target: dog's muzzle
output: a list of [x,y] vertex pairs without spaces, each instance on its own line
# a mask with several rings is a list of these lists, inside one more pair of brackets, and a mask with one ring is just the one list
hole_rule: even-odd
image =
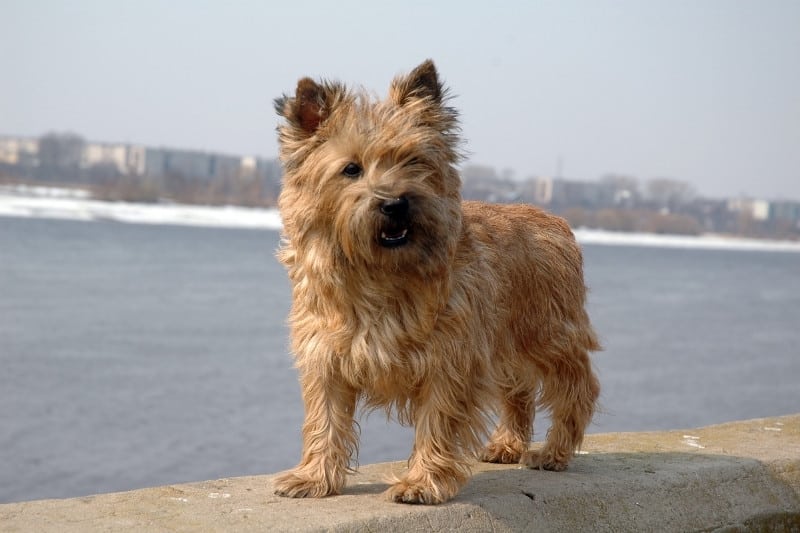
[[379,209],[384,216],[384,221],[381,226],[378,238],[378,243],[383,247],[392,248],[404,245],[408,242],[409,230],[409,216],[410,204],[408,198],[404,196],[382,200]]

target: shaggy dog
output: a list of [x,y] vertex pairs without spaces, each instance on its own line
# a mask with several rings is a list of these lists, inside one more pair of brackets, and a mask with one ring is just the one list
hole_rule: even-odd
[[[415,426],[415,438],[406,473],[385,492],[395,502],[435,504],[452,498],[469,477],[471,460],[520,464],[550,470],[564,470],[581,442],[600,390],[587,353],[600,348],[586,312],[581,252],[566,221],[531,206],[462,202],[457,164],[460,160],[457,112],[450,106],[433,62],[427,60],[407,75],[394,79],[387,100],[375,101],[362,91],[351,91],[339,83],[300,79],[294,96],[276,99],[276,110],[286,120],[279,129],[280,155],[286,172],[279,202],[285,233],[279,257],[288,270],[294,296],[289,323],[305,408],[301,464],[276,479],[276,494],[292,497],[320,497],[340,492],[359,443],[354,418],[357,406],[390,409],[402,423]],[[552,426],[541,449],[528,450],[536,406],[551,411]],[[496,412],[499,423],[484,446],[487,424]]]

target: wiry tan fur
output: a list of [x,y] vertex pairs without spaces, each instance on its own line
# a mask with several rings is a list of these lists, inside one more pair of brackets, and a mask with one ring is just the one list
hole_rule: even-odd
[[[320,497],[340,492],[358,443],[354,419],[357,405],[392,410],[401,422],[415,426],[415,440],[406,474],[387,490],[387,497],[397,502],[436,504],[452,498],[469,477],[470,462],[476,455],[485,461],[524,464],[532,468],[563,470],[580,444],[600,390],[587,353],[600,348],[587,316],[581,252],[566,222],[530,205],[501,206],[460,200],[458,123],[431,60],[393,81],[387,100],[377,102],[340,84],[301,79],[294,96],[276,99],[276,109],[287,121],[278,129],[285,176],[279,203],[284,225],[284,242],[278,256],[288,270],[293,292],[290,326],[305,408],[301,464],[276,479],[276,493],[293,497]],[[551,410],[553,424],[540,451],[529,451],[535,406]],[[483,447],[488,419],[498,412],[499,425]],[[402,198],[401,214],[386,214]]]

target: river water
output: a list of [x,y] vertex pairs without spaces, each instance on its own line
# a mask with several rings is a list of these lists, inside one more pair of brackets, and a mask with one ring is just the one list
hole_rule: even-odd
[[[0,217],[0,502],[75,496],[165,484],[273,472],[292,466],[299,459],[302,405],[284,324],[291,298],[285,272],[273,257],[279,238],[275,230],[166,226]],[[800,412],[800,254],[790,253],[601,245],[584,244],[590,313],[606,349],[593,357],[603,387],[601,411],[589,432],[685,428],[743,418],[772,416]],[[360,463],[408,458],[413,433],[374,413],[362,421]],[[537,438],[545,434],[547,419],[536,423]]]

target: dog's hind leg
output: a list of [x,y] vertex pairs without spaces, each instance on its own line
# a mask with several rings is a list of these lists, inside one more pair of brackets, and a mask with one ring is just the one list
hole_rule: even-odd
[[519,462],[523,454],[528,449],[535,412],[535,391],[531,385],[531,389],[519,390],[510,390],[506,388],[501,391],[502,397],[500,401],[500,420],[482,453],[480,459],[484,462],[511,464]]
[[559,364],[555,365],[545,377],[542,382],[541,401],[543,406],[550,408],[552,423],[544,444],[540,450],[531,450],[524,453],[520,462],[531,468],[559,471],[565,470],[570,460],[582,442],[585,430],[593,417],[600,388],[598,380],[592,370],[587,351],[580,349],[574,356],[567,358],[559,358]]

